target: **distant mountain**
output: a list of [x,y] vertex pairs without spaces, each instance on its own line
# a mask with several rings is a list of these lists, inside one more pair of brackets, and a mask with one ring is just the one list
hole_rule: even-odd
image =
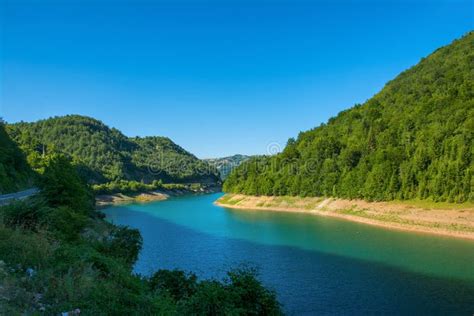
[[369,200],[426,199],[455,202],[474,201],[474,33],[473,32],[445,47],[439,49],[413,67],[403,72],[396,78],[386,84],[382,91],[363,104],[342,112],[321,126],[300,134],[297,140],[291,139],[282,153],[271,157],[263,157],[245,162],[228,177],[224,185],[224,191],[254,195],[330,196],[348,198],[361,198]]
[[55,150],[69,155],[80,168],[81,174],[92,183],[103,183],[116,180],[129,180],[142,181],[147,183],[157,180],[177,183],[192,182],[216,184],[220,181],[218,171],[206,162],[199,159],[176,144],[166,137],[127,137],[118,130],[107,126],[100,121],[92,118],[76,115],[61,116],[30,123],[18,123],[8,125],[8,131],[11,136],[26,152],[30,151]]
[[237,154],[232,156],[221,158],[209,159],[205,159],[209,164],[213,166],[219,170],[221,177],[222,180],[225,180],[233,169],[237,167],[242,163],[247,160],[251,158],[253,156],[249,156]]
[[9,136],[6,132],[4,123],[0,120],[0,194],[3,194],[17,191],[25,188],[29,186],[33,177],[33,173],[27,163],[23,152],[20,150],[15,142],[11,140]]

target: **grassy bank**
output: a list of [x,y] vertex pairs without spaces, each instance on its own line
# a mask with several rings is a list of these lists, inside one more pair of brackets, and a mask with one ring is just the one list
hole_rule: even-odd
[[439,203],[427,201],[402,201],[380,202],[369,202],[361,200],[347,200],[321,197],[265,196],[251,196],[236,194],[227,194],[215,202],[216,204],[225,207],[248,210],[259,210],[297,212],[340,218],[366,224],[388,228],[417,232],[434,234],[474,240],[474,203],[464,203],[460,204],[450,203]]

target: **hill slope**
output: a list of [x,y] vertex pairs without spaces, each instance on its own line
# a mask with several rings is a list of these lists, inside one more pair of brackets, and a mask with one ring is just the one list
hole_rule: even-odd
[[410,199],[414,198],[461,202],[474,199],[473,186],[474,160],[474,33],[473,32],[445,47],[439,49],[416,65],[388,83],[383,90],[365,103],[342,112],[319,127],[299,135],[297,140],[290,139],[284,151],[276,156],[252,159],[235,170],[225,182],[223,191],[253,195],[274,195],[329,196],[375,200]]
[[10,138],[6,132],[5,129],[4,123],[0,121],[0,194],[3,194],[17,191],[28,187],[32,179],[33,174],[26,161],[24,155],[15,143]]
[[231,172],[234,169],[247,160],[251,158],[251,156],[236,154],[238,155],[228,156],[230,157],[219,158],[205,159],[205,161],[216,168],[220,173],[222,181],[223,180],[225,180]]
[[81,173],[93,183],[102,183],[117,180],[132,180],[148,182],[155,180],[162,180],[166,182],[188,182],[215,183],[219,181],[218,172],[206,163],[200,160],[174,143],[170,139],[163,137],[128,138],[116,129],[110,128],[98,120],[87,117],[75,115],[56,117],[32,123],[19,123],[8,125],[8,130],[10,134],[20,145],[26,151],[42,151],[43,149],[63,152],[72,157],[75,163],[80,165]]

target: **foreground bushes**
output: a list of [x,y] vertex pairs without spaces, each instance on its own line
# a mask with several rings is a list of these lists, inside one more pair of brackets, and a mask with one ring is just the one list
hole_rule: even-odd
[[213,280],[198,281],[197,277],[193,273],[188,274],[178,270],[173,271],[161,270],[154,274],[149,280],[150,288],[162,297],[167,299],[171,306],[175,306],[175,310],[178,314],[185,315],[193,314],[202,315],[276,315],[280,314],[280,307],[275,298],[275,294],[262,286],[256,278],[256,270],[246,268],[234,270],[228,273],[227,277],[221,282]]
[[130,248],[130,255],[123,256],[130,243],[137,246],[137,232],[126,228],[114,228],[103,222],[103,240],[82,237],[73,242],[54,238],[50,232],[37,227],[35,231],[23,228],[1,225],[0,230],[0,250],[3,262],[0,262],[0,282],[3,286],[0,292],[0,315],[44,312],[48,314],[57,314],[79,308],[85,315],[229,315],[280,315],[280,307],[273,292],[264,288],[257,279],[254,270],[236,270],[229,273],[227,278],[221,281],[211,280],[199,281],[195,274],[187,274],[181,271],[159,271],[149,278],[131,274],[132,263],[138,253]]

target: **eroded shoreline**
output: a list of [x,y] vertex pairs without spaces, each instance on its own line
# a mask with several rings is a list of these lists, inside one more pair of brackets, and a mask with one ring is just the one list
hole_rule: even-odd
[[95,199],[96,199],[96,208],[102,208],[115,205],[134,203],[146,203],[158,201],[163,201],[168,199],[172,197],[180,196],[192,194],[206,194],[215,193],[220,191],[220,187],[209,187],[208,188],[195,190],[191,189],[156,190],[145,192],[131,194],[121,193],[107,194],[97,195]]
[[461,205],[445,203],[405,202],[368,202],[360,200],[348,200],[329,198],[307,197],[309,198],[291,197],[249,196],[237,194],[226,194],[215,202],[216,205],[229,208],[251,211],[265,211],[296,212],[343,219],[351,221],[385,228],[466,239],[474,241],[474,208],[471,204]]
[[99,208],[115,205],[131,203],[135,203],[138,202],[143,203],[155,201],[160,201],[168,199],[169,195],[163,192],[158,191],[149,192],[136,194],[132,195],[131,194],[117,193],[113,194],[101,195],[96,196],[96,206]]

